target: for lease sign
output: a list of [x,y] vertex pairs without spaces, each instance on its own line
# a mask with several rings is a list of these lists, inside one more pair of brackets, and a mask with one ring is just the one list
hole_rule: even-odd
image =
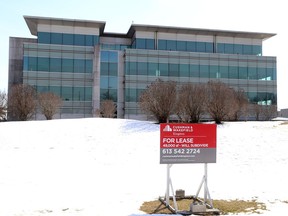
[[163,124],[160,124],[160,163],[163,164],[186,163],[216,163],[216,130],[217,126],[214,124],[194,124],[167,123]]

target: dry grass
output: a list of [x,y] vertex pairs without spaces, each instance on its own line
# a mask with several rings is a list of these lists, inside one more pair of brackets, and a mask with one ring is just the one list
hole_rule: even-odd
[[[248,201],[242,200],[213,200],[213,207],[219,210],[221,215],[233,214],[246,213],[259,213],[264,210],[267,210],[265,205],[264,203],[258,202],[255,200],[246,200]],[[146,213],[150,214],[154,213],[163,214],[171,214],[171,211],[167,209],[163,204],[162,206],[160,200],[154,200],[156,201],[152,201],[144,202],[140,208],[140,210],[145,212]],[[177,200],[177,203],[178,209],[182,211],[190,209],[190,205],[193,201],[190,199],[180,199],[182,200]],[[173,201],[172,200],[169,204],[173,206]],[[155,210],[159,210],[157,211],[155,213]]]

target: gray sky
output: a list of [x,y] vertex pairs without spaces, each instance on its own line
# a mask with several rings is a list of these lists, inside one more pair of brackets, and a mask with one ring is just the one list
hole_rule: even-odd
[[91,0],[51,0],[47,1],[33,0],[1,0],[0,5],[0,24],[1,28],[0,41],[0,90],[7,91],[8,71],[9,37],[32,37],[22,15],[78,19],[105,21],[106,23],[105,32],[115,32],[126,33],[132,22],[135,24],[142,24],[176,26],[195,28],[200,28],[230,30],[259,32],[276,33],[277,35],[265,41],[263,45],[263,55],[268,56],[277,56],[278,96],[278,108],[288,108],[288,98],[287,94],[288,90],[288,65],[285,61],[287,57],[288,44],[286,41],[288,38],[288,29],[286,24],[288,19],[288,14],[283,0],[221,0],[179,0],[175,1],[169,0]]

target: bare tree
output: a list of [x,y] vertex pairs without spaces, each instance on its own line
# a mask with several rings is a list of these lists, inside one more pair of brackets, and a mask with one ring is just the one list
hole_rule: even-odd
[[277,109],[276,105],[261,105],[263,106],[262,110],[263,108],[263,116],[264,120],[269,121],[267,120],[271,120],[271,119],[276,117],[277,115]]
[[43,92],[45,93],[40,93],[38,96],[38,103],[42,113],[45,116],[47,120],[51,120],[53,117],[57,112],[61,106],[62,105],[62,101],[61,97],[51,92]]
[[31,86],[24,84],[19,84],[12,86],[10,94],[9,92],[8,105],[8,114],[13,118],[17,120],[25,121],[30,119],[33,115],[35,112],[37,104],[36,97],[36,93],[35,89]]
[[205,112],[205,103],[207,99],[206,85],[202,84],[198,84],[188,83],[189,84],[185,84],[180,88],[177,103],[177,114],[179,118],[183,121],[196,123],[200,121],[201,117]]
[[206,105],[206,108],[209,113],[214,120],[216,124],[221,124],[222,121],[228,118],[230,111],[231,113],[230,109],[231,103],[234,103],[234,97],[233,90],[223,83],[218,81],[210,81],[207,86],[208,86],[208,93]]
[[117,109],[113,100],[105,100],[101,102],[100,107],[100,116],[104,117],[105,118],[113,118],[117,115],[115,114],[117,110]]
[[165,81],[165,82],[159,79],[149,85],[146,90],[144,90],[140,96],[140,102],[139,104],[141,109],[148,114],[152,114],[158,121],[159,123],[163,123],[168,122],[170,116],[173,112],[175,107],[176,99],[176,83],[171,81]]
[[259,121],[261,116],[263,112],[262,107],[263,106],[258,104],[254,104],[250,107],[252,107],[252,112],[250,113],[254,114],[256,122],[257,121]]
[[230,119],[235,121],[240,119],[240,117],[245,115],[247,111],[248,101],[248,99],[244,91],[242,90],[237,90],[239,91],[233,90],[233,98],[231,98],[230,111],[229,117]]
[[6,120],[7,110],[7,96],[6,92],[0,90],[0,121],[2,120]]

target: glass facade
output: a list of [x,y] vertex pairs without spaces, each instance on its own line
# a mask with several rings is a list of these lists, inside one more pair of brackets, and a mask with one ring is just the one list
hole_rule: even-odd
[[196,29],[170,28],[158,26],[153,27],[132,25],[127,34],[109,33],[104,33],[105,24],[101,22],[95,22],[71,20],[51,19],[48,26],[47,20],[40,17],[28,17],[28,26],[33,35],[37,36],[37,40],[33,40],[23,43],[23,47],[19,48],[19,53],[23,53],[23,83],[34,86],[38,92],[53,92],[61,97],[64,103],[60,114],[71,116],[89,117],[94,115],[94,111],[99,109],[101,101],[111,99],[117,104],[117,118],[141,118],[146,115],[139,108],[139,96],[152,82],[159,78],[165,81],[175,81],[180,85],[186,82],[199,83],[205,83],[216,79],[227,84],[232,88],[244,90],[251,103],[266,104],[277,104],[277,84],[276,57],[268,57],[262,56],[262,41],[273,36],[272,34],[206,30]]
[[138,104],[141,93],[149,84],[157,79],[176,81],[179,84],[187,82],[202,83],[206,83],[210,80],[218,80],[225,83],[234,88],[244,90],[247,95],[250,102],[255,103],[268,105],[277,103],[277,91],[276,84],[277,80],[276,73],[276,64],[275,57],[271,57],[240,55],[233,54],[224,56],[218,53],[199,53],[177,52],[151,50],[131,49],[125,51],[125,115],[137,115],[142,113],[139,109]]
[[28,44],[24,44],[23,69],[23,82],[30,85],[34,86],[38,93],[45,92],[52,92],[60,96],[63,100],[63,106],[60,111],[60,115],[75,114],[83,117],[92,115],[92,100],[93,78],[93,63],[94,49],[93,47],[79,46],[73,46],[49,44]]
[[101,52],[100,61],[100,100],[112,100],[117,103],[118,83],[118,53],[119,52],[115,51],[102,50]]
[[85,46],[94,46],[99,43],[99,36],[93,35],[74,34],[60,33],[42,32],[38,32],[38,43],[45,44],[53,44],[66,45]]

